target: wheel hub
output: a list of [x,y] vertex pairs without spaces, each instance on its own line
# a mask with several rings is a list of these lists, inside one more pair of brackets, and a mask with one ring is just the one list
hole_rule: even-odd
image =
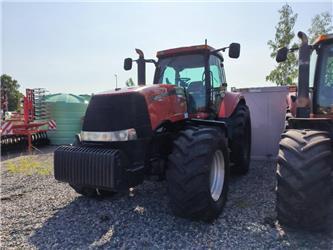
[[217,201],[220,197],[222,193],[223,189],[225,173],[225,165],[224,158],[223,154],[221,150],[217,150],[214,155],[210,171],[210,190],[211,196],[214,201]]

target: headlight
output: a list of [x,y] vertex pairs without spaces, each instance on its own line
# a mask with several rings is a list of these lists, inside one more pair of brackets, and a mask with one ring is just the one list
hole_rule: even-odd
[[129,129],[116,131],[106,132],[81,131],[81,140],[84,141],[94,141],[101,142],[120,141],[126,141],[138,139],[137,138],[136,130],[133,128]]

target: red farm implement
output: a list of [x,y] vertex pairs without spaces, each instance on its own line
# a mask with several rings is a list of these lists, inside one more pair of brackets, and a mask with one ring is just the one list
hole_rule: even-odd
[[[50,119],[45,102],[45,89],[26,89],[26,96],[23,97],[22,104],[22,108],[20,112],[14,112],[10,113],[7,109],[8,105],[6,90],[2,90],[1,101],[2,116],[1,125],[1,151],[5,152],[9,150],[27,147],[30,152],[33,147],[47,144],[49,141],[47,137],[47,131],[57,128],[55,121]],[[8,117],[5,117],[7,113]]]

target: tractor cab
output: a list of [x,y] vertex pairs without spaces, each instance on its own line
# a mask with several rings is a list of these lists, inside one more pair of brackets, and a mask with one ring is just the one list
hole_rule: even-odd
[[[297,92],[297,98],[294,99],[291,109],[296,108],[296,114],[292,114],[299,118],[309,118],[310,116],[314,118],[322,118],[333,119],[333,34],[327,35],[322,35],[317,39],[313,45],[309,45],[307,36],[302,31],[298,35],[302,42],[299,48],[295,48],[289,49],[285,47],[279,50],[276,58],[277,62],[282,62],[286,60],[289,51],[292,52],[299,49],[299,72]],[[310,90],[310,86],[312,86],[312,99],[309,94]]]
[[223,64],[223,58],[220,52],[214,52],[214,49],[206,45],[202,45],[200,46],[196,46],[174,49],[163,51],[157,53],[158,61],[158,67],[156,71],[154,82],[156,84],[170,84],[184,89],[188,100],[188,109],[189,113],[209,112],[214,109],[221,99],[221,94],[226,86],[226,82]]
[[[142,51],[136,50],[140,57],[136,61],[138,64],[138,84],[145,84],[145,80],[144,73],[139,72],[145,70],[144,62],[154,62],[156,67],[154,77],[154,84],[163,84],[174,85],[176,90],[184,91],[187,101],[187,109],[190,114],[196,114],[200,113],[215,117],[227,86],[223,62],[223,57],[220,51],[224,51],[229,48],[229,57],[234,58],[238,58],[240,53],[240,45],[236,43],[232,43],[227,47],[219,49],[215,49],[207,45],[199,45],[165,50],[157,52],[158,61],[144,59]],[[132,66],[125,66],[128,62],[132,63],[131,59],[125,59],[124,69],[130,69]]]
[[313,46],[315,51],[312,54],[311,60],[317,63],[310,66],[310,71],[314,72],[313,83],[313,111],[314,115],[323,116],[333,116],[333,34],[329,35],[324,35],[319,37]]

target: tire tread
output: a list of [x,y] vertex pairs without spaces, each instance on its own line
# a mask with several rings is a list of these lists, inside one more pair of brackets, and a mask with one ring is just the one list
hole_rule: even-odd
[[282,136],[278,158],[277,171],[277,205],[276,203],[277,216],[280,223],[288,226],[313,230],[322,229],[325,225],[326,219],[329,212],[329,205],[328,207],[331,186],[330,179],[331,166],[330,165],[330,158],[332,154],[328,133],[321,131],[301,130],[289,129]]

